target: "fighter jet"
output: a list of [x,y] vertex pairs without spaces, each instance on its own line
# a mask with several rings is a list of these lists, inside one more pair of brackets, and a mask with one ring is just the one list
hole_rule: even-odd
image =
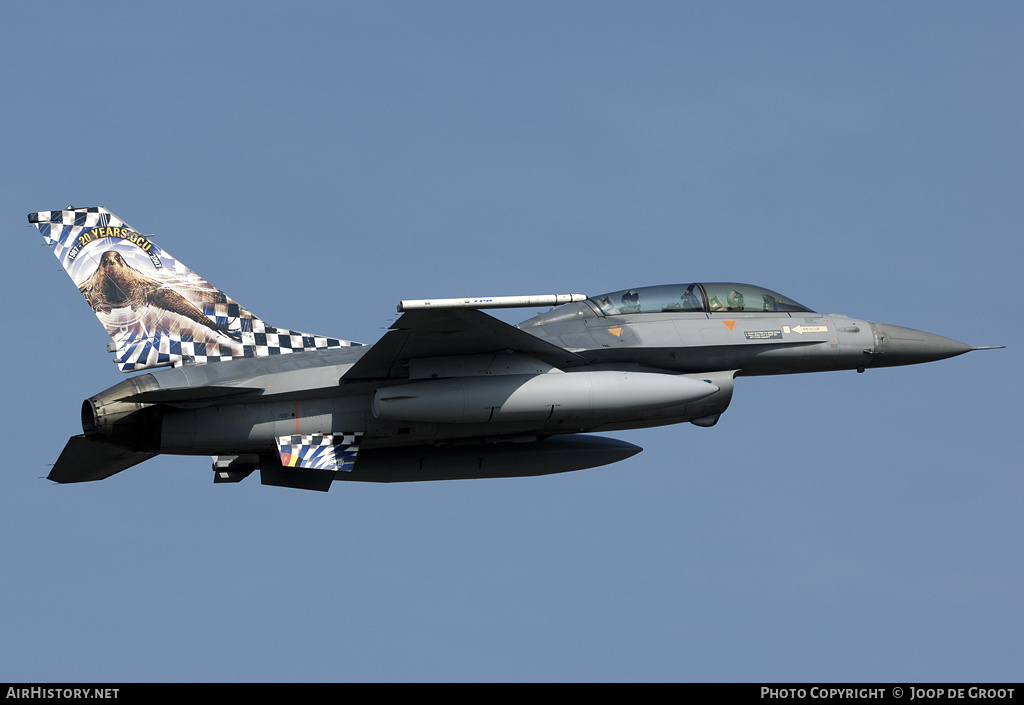
[[[615,463],[642,450],[621,440],[589,434],[688,422],[699,427],[713,427],[730,404],[736,377],[875,368],[922,363],[981,349],[930,333],[833,314],[824,315],[769,289],[741,283],[690,283],[632,288],[589,297],[583,294],[401,301],[399,318],[373,346],[273,327],[258,318],[105,208],[70,208],[28,214],[111,337],[108,350],[123,373],[141,372],[82,402],[82,433],[71,437],[47,477],[61,484],[103,479],[160,454],[211,456],[215,483],[239,482],[258,468],[262,484],[325,491],[337,480],[388,482],[529,476],[570,471]],[[513,327],[479,310],[511,306],[555,307]]]

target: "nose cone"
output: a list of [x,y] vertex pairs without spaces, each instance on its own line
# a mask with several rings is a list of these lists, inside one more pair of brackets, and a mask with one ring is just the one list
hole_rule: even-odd
[[939,360],[959,355],[976,349],[964,343],[922,331],[880,323],[871,322],[875,340],[872,366],[879,367],[915,364]]

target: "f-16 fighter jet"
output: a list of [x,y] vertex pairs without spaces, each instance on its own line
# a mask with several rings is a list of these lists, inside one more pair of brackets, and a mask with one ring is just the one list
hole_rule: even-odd
[[[326,491],[336,479],[384,482],[544,475],[604,465],[633,456],[642,449],[624,441],[590,434],[687,422],[703,428],[714,425],[730,403],[736,377],[897,366],[940,360],[980,348],[908,328],[820,313],[769,289],[741,283],[690,283],[632,288],[589,297],[581,294],[404,301],[397,306],[402,315],[373,346],[275,327],[264,322],[105,208],[69,208],[28,215],[112,338],[108,347],[122,372],[139,373],[83,402],[82,433],[71,437],[48,477],[62,483],[101,480],[159,454],[213,456],[214,482],[238,482],[258,468],[263,484]],[[513,327],[478,309],[510,306],[556,306]]]

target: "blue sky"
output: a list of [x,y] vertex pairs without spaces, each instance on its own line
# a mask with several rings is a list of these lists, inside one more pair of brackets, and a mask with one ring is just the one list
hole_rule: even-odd
[[[9,337],[2,349],[8,453],[0,479],[0,680],[15,681],[1021,681],[1024,651],[1023,481],[1019,449],[1021,328],[1015,321],[1021,266],[1024,10],[1019,3],[378,2],[22,3],[3,7],[0,207],[9,246],[1,280]],[[730,409],[714,429],[681,426],[613,434],[646,450],[617,465],[545,478],[394,485],[337,484],[327,495],[243,484],[214,486],[207,458],[160,457],[103,482],[61,487],[42,479],[79,422],[80,401],[119,381],[102,329],[24,216],[69,204],[106,206],[272,325],[368,342],[381,337],[402,298],[606,291],[680,281],[750,281],[820,310],[917,328],[1001,350],[911,368],[739,380]]]

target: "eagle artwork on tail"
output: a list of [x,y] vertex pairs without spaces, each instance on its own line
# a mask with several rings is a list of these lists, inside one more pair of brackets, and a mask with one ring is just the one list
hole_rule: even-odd
[[350,341],[270,326],[154,243],[151,236],[144,236],[104,207],[68,208],[29,214],[29,222],[36,226],[113,341],[109,347],[120,370],[127,373],[157,367],[200,364],[243,358],[269,357],[296,352],[353,346]]
[[[208,328],[216,333],[239,340],[241,336],[215,323],[190,301],[170,287],[143,275],[131,267],[117,250],[108,250],[101,255],[96,271],[78,288],[96,313],[110,313],[113,309],[129,307],[136,312],[140,306],[150,306],[176,314]],[[209,303],[226,303],[226,297],[218,291],[209,293],[222,300]]]

